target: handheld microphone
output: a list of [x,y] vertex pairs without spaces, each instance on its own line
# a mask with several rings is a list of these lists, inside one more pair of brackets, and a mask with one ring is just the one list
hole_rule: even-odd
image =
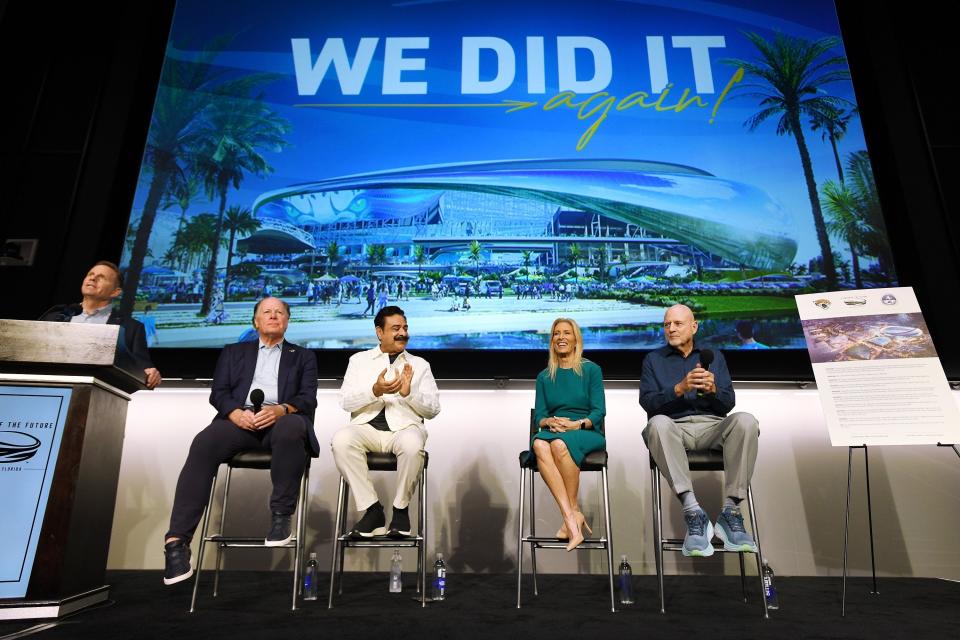
[[265,397],[264,392],[258,388],[251,391],[250,396],[251,402],[253,406],[253,411],[255,415],[261,411],[263,402]]
[[[709,370],[709,366],[713,361],[715,356],[713,351],[710,349],[703,349],[700,353],[700,364],[705,370]],[[697,390],[697,397],[703,397],[705,393],[701,390]]]

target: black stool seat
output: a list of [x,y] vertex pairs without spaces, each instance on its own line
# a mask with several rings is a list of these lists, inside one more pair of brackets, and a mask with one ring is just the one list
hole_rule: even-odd
[[267,450],[251,450],[239,453],[233,456],[227,463],[230,468],[239,469],[259,469],[263,470],[270,469],[272,457],[271,451]]
[[[705,450],[693,451],[687,450],[687,455],[690,471],[724,471],[724,466],[723,454],[722,450]],[[651,455],[649,457],[650,469],[655,469],[656,465]]]
[[[372,471],[397,471],[397,458],[395,454],[391,453],[367,452],[367,461],[368,469]],[[429,457],[428,452],[424,450],[424,468],[428,467]]]
[[[581,471],[600,471],[607,467],[608,455],[606,451],[595,451],[586,455],[580,467]],[[528,469],[537,472],[538,470],[536,455],[531,451],[524,451],[519,454],[519,460],[521,468]]]

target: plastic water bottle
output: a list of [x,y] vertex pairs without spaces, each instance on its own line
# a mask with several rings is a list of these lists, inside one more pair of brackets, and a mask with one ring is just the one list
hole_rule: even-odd
[[402,559],[399,550],[395,549],[392,557],[389,580],[389,593],[398,593],[402,592]]
[[627,560],[626,554],[621,557],[621,563],[619,567],[619,588],[620,592],[619,603],[625,605],[630,605],[635,603],[632,582],[632,569]]
[[434,565],[434,575],[431,598],[434,601],[442,601],[445,599],[446,587],[446,576],[447,572],[442,553],[438,553],[436,561]]
[[774,583],[774,571],[765,561],[763,564],[763,580],[765,597],[767,602],[767,607],[770,611],[779,609],[779,602],[778,593]]
[[310,553],[309,559],[306,565],[304,573],[303,594],[304,601],[317,600],[318,594],[317,576],[318,572],[318,566],[316,553]]

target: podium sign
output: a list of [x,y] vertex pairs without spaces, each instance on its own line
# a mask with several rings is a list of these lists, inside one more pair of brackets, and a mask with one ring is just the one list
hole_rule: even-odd
[[4,549],[0,557],[0,598],[21,598],[26,596],[36,553],[37,545],[60,449],[60,445],[72,390],[60,387],[20,387],[0,386],[0,493],[3,497],[3,516],[0,520],[0,540],[4,540]]
[[960,442],[960,415],[914,292],[910,286],[797,295],[796,301],[832,444],[838,446],[929,444]]
[[144,387],[142,368],[137,367],[123,345],[122,327],[115,325],[89,325],[0,319],[0,506],[0,620],[59,617],[108,599],[109,586],[104,584],[129,394]]

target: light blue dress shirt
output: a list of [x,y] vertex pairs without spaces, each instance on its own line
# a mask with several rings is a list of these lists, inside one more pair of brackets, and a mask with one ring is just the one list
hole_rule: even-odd
[[278,376],[283,340],[272,347],[268,347],[260,340],[255,371],[251,386],[246,398],[246,406],[250,407],[253,404],[250,399],[250,391],[259,388],[264,392],[264,399],[263,406],[279,404],[278,391]]

